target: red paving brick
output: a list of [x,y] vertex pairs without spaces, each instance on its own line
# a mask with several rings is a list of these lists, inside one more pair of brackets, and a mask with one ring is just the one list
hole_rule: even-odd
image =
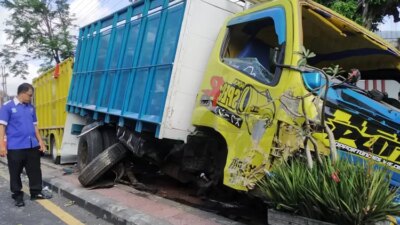
[[207,224],[211,225],[222,224],[238,224],[238,223],[214,214],[206,212],[178,203],[144,192],[139,191],[127,185],[119,184],[111,188],[87,190],[81,186],[77,178],[77,174],[75,173],[67,175],[63,175],[62,166],[57,166],[44,162],[42,168],[44,180],[50,180],[56,178],[60,184],[64,182],[79,191],[88,191],[92,194],[96,194],[100,198],[106,198],[112,201],[112,204],[123,206],[161,220],[174,225],[202,225]]

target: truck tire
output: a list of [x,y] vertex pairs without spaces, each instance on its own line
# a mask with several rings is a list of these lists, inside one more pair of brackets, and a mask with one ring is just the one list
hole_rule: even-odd
[[103,142],[103,149],[106,149],[112,145],[118,142],[118,139],[116,134],[116,130],[110,127],[101,127],[100,130]]
[[60,155],[59,157],[56,145],[55,137],[53,136],[51,136],[50,141],[50,145],[49,145],[51,157],[52,157],[54,163],[56,164],[60,164]]
[[[78,145],[78,155],[77,166],[79,171],[80,171],[86,167],[91,161],[103,151],[103,145],[102,136],[99,130],[95,129],[84,135],[80,137]],[[83,133],[85,130],[85,126],[82,130]]]
[[117,143],[106,149],[91,162],[82,170],[78,178],[79,182],[85,187],[89,186],[92,184],[111,168],[115,165],[121,160],[122,160],[128,151],[123,145],[122,143]]

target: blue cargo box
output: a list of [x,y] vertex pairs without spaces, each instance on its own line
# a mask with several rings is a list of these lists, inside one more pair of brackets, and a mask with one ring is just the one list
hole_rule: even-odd
[[72,80],[67,105],[68,112],[91,117],[95,120],[131,127],[138,132],[149,131],[159,138],[169,138],[185,140],[187,135],[191,128],[191,116],[197,91],[201,83],[206,64],[219,30],[228,16],[243,9],[228,0],[174,0],[147,0],[137,2],[125,8],[80,29]]

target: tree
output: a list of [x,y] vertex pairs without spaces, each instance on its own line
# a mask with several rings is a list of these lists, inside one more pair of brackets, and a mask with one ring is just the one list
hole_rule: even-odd
[[379,23],[382,23],[384,16],[393,16],[395,22],[399,22],[400,18],[399,14],[400,0],[314,0],[324,5],[362,25],[368,29],[374,31],[376,31]]
[[[19,59],[18,54],[18,48],[17,48],[12,45],[5,45],[1,51],[0,53],[0,57],[2,60],[3,64],[7,66],[7,70],[15,76],[19,76],[23,79],[25,79],[28,74],[27,69],[28,71],[28,66],[26,62],[23,60]],[[9,76],[8,72],[5,76]]]
[[[4,64],[8,66],[10,72],[16,76],[21,76],[23,79],[27,73],[27,65],[26,60],[36,59],[41,61],[41,71],[45,70],[52,66],[53,62],[58,63],[73,55],[74,45],[73,37],[68,31],[74,27],[72,23],[73,19],[69,11],[69,5],[67,0],[0,0],[0,5],[11,11],[11,15],[6,21],[6,29],[4,30],[8,37],[12,42],[8,45],[4,46],[0,53],[0,57]],[[22,47],[28,54],[17,54]]]

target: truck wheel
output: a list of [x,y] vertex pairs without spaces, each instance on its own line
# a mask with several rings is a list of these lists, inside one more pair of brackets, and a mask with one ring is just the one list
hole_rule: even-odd
[[50,143],[49,149],[50,147],[50,153],[52,157],[54,163],[56,164],[60,164],[60,155],[59,157],[56,145],[56,142],[54,136],[51,136]]
[[[103,145],[102,136],[99,130],[95,129],[84,135],[80,137],[78,145],[78,155],[77,166],[79,171],[80,171],[86,167],[91,161],[103,151]],[[85,130],[85,126],[82,130],[83,133]]]
[[78,178],[79,182],[85,187],[86,187],[92,184],[111,168],[119,162],[127,154],[127,149],[121,143],[117,143],[106,149],[91,162],[82,170]]
[[102,136],[103,144],[103,149],[106,149],[112,145],[118,142],[118,139],[116,135],[116,130],[111,128],[112,127],[103,127],[99,129],[101,130],[100,131]]

